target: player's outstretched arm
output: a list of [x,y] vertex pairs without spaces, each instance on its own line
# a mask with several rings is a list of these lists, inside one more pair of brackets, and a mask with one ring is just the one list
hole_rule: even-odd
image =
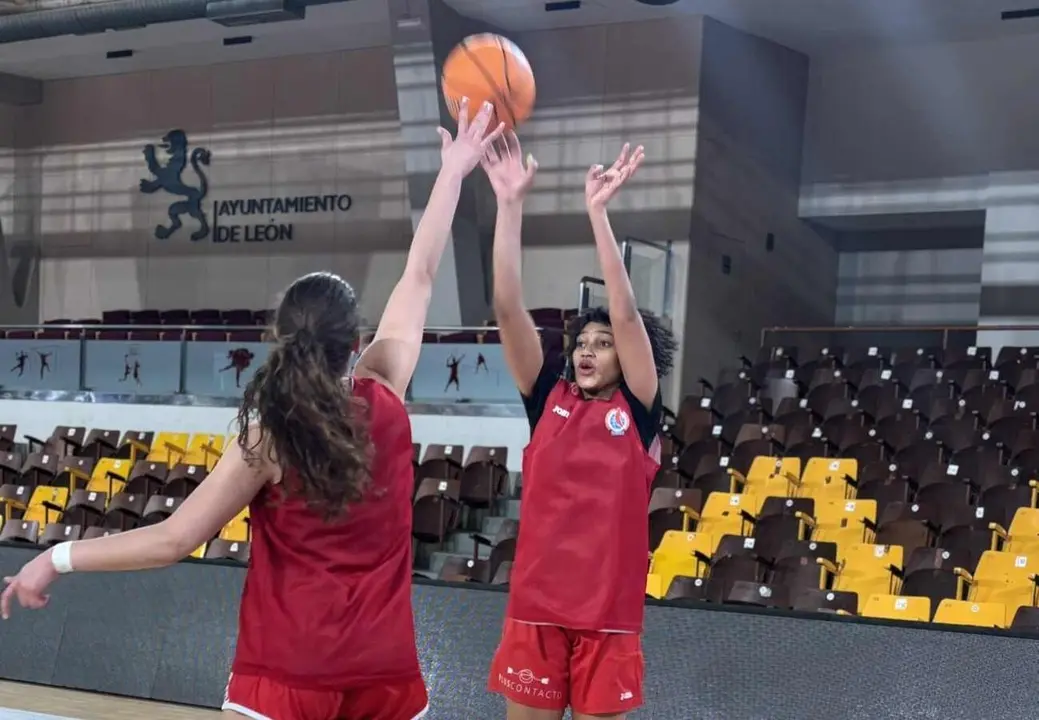
[[9,617],[13,600],[25,608],[36,609],[44,607],[49,597],[47,590],[61,572],[85,572],[126,571],[158,568],[176,563],[215,536],[223,526],[243,510],[266,483],[277,480],[280,472],[277,466],[267,460],[267,452],[256,453],[260,461],[247,463],[238,444],[231,443],[214,469],[173,515],[161,523],[101,538],[63,543],[40,554],[22,568],[16,576],[3,578],[7,586],[0,598],[0,611],[5,620]]
[[586,203],[596,244],[598,256],[607,293],[609,315],[617,353],[625,382],[634,396],[648,408],[653,406],[659,387],[659,382],[651,345],[622,257],[607,214],[607,205],[623,184],[634,175],[644,159],[644,151],[641,145],[632,150],[626,143],[614,163],[608,168],[598,165],[591,167],[586,177],[585,187]]
[[445,129],[440,128],[442,166],[434,185],[426,208],[414,235],[404,272],[391,294],[384,310],[375,337],[357,362],[355,375],[373,377],[391,388],[402,399],[416,367],[420,351],[423,331],[432,295],[433,285],[449,236],[460,195],[462,181],[477,165],[486,150],[503,132],[503,124],[487,133],[494,107],[486,103],[470,125],[468,121],[468,100],[463,98],[459,111],[458,132],[454,139]]
[[510,132],[485,154],[482,165],[496,194],[497,210],[493,251],[493,304],[506,362],[518,388],[523,395],[530,396],[544,360],[540,339],[534,323],[524,304],[521,274],[522,257],[521,240],[523,201],[537,171],[537,164],[531,155],[524,159],[519,141],[515,134]]

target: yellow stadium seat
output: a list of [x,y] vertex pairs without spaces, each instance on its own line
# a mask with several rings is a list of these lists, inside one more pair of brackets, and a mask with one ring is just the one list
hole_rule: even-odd
[[225,448],[226,439],[224,435],[215,435],[197,434],[192,437],[183,460],[184,464],[204,466],[210,471],[215,466]]
[[164,463],[171,467],[179,462],[182,462],[187,452],[189,441],[189,433],[159,432],[156,436],[147,457],[148,461]]
[[1007,610],[1005,606],[999,603],[990,603],[943,599],[939,605],[932,622],[945,624],[1003,628],[1007,627]]
[[858,593],[859,613],[863,610],[865,604],[872,595],[888,595],[893,593],[895,576],[893,570],[902,571],[904,549],[899,546],[888,546],[865,543],[857,543],[838,549],[838,562],[836,566],[825,561],[820,562],[829,572],[835,575],[833,590]]
[[835,542],[839,546],[873,541],[877,509],[876,500],[825,499],[816,501],[812,539],[817,542]]
[[69,489],[64,487],[40,486],[34,490],[22,520],[28,522],[37,522],[42,531],[48,523],[59,521],[68,501]]
[[855,497],[854,487],[848,484],[847,479],[856,480],[858,464],[856,459],[812,458],[808,461],[801,479],[801,495],[819,500],[830,499],[843,499]]
[[715,538],[720,538],[725,535],[743,535],[752,529],[752,525],[744,514],[749,515],[751,519],[759,513],[763,498],[753,495],[713,492],[708,497],[699,515],[690,511],[688,514],[697,521],[696,533],[708,533]]
[[201,559],[204,558],[207,545],[205,543],[191,553],[189,557],[197,559]]
[[862,615],[866,617],[892,620],[926,622],[930,621],[931,605],[931,600],[927,597],[884,595],[875,594],[870,596],[862,609]]
[[784,458],[769,456],[757,456],[745,476],[732,469],[728,472],[734,477],[737,485],[743,494],[752,494],[762,496],[792,497],[797,495],[800,478],[801,463],[799,458]]
[[90,492],[102,493],[111,496],[123,490],[127,478],[132,469],[132,462],[126,459],[104,458],[97,462],[91,476],[90,480],[85,489]]
[[[672,530],[665,532],[658,548],[652,553],[647,585],[646,594],[658,599],[663,598],[675,576],[698,577],[706,567],[717,541],[708,534],[699,532],[689,533]],[[221,539],[235,541],[235,538],[227,537],[222,532]]]
[[1017,509],[1010,525],[1009,530],[1005,532],[997,526],[989,525],[993,531],[1003,537],[1004,542],[1003,551],[1016,555],[1025,555],[1039,560],[1039,509],[1031,507]]
[[1037,595],[1036,581],[1036,572],[1039,567],[1039,559],[1032,559],[1025,555],[990,550],[983,553],[973,574],[962,568],[956,568],[955,572],[961,580],[970,586],[967,594],[957,593],[974,604],[998,603],[1004,605],[1011,618],[1020,606],[1034,606]]
[[223,527],[219,535],[220,539],[232,542],[248,542],[250,539],[250,534],[249,523],[250,519],[249,508],[246,507],[234,518]]

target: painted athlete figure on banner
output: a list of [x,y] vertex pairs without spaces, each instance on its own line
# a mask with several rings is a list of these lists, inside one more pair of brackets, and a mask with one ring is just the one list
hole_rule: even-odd
[[523,199],[538,169],[531,157],[525,161],[517,138],[510,134],[485,156],[483,165],[498,199],[493,257],[494,307],[505,359],[522,396],[532,433],[523,458],[523,508],[503,635],[490,670],[489,689],[506,696],[508,720],[560,720],[569,705],[575,720],[620,719],[641,705],[643,666],[641,643],[648,541],[646,522],[650,486],[659,464],[658,430],[662,411],[659,381],[670,370],[676,342],[655,316],[639,311],[605,207],[643,162],[643,150],[625,145],[611,168],[591,167],[585,181],[586,203],[610,307],[587,309],[570,321],[567,330],[571,354],[562,374],[560,365],[544,357],[536,327],[522,300],[520,243]]

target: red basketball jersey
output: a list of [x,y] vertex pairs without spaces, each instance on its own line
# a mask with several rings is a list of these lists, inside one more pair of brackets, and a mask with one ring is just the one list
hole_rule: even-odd
[[420,676],[414,633],[410,591],[412,566],[411,544],[413,476],[411,426],[406,410],[399,397],[374,380],[355,378],[353,394],[366,403],[374,454],[371,487],[365,501],[349,506],[344,518],[329,522],[307,508],[301,499],[285,499],[280,485],[266,488],[251,502],[251,557],[241,602],[238,644],[232,673],[269,677],[292,687],[341,690],[386,681],[406,681]]
[[522,510],[516,557],[512,571],[508,616],[522,622],[557,625],[578,630],[641,632],[648,557],[647,513],[650,486],[659,464],[649,453],[660,414],[659,400],[648,410],[622,386],[609,400],[585,399],[575,385],[554,378],[544,370],[530,398],[525,399],[532,426],[532,438],[523,455]]

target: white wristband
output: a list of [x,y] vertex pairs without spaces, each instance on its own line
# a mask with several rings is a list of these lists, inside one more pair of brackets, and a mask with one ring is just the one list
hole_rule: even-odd
[[67,574],[73,572],[73,568],[71,562],[71,547],[74,542],[63,542],[53,547],[51,553],[51,561],[55,571],[59,574]]

